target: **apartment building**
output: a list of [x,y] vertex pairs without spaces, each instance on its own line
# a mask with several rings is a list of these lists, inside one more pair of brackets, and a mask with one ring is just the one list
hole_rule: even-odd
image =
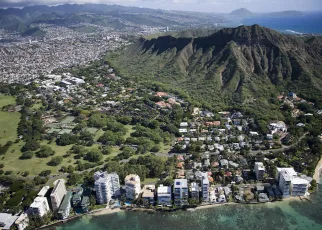
[[54,181],[54,188],[50,195],[51,202],[53,211],[54,211],[58,210],[63,199],[67,192],[66,189],[65,184],[65,180],[61,179]]
[[254,171],[256,175],[256,179],[259,180],[263,180],[265,172],[265,168],[262,162],[255,162],[254,169]]
[[202,173],[202,182],[201,180],[202,185],[201,190],[202,188],[202,195],[203,201],[207,202],[208,200],[209,202],[209,190],[210,182],[209,184],[208,174],[206,173]]
[[72,192],[70,191],[68,191],[64,197],[62,202],[58,211],[58,215],[59,215],[61,220],[67,219],[70,213],[71,207]]
[[172,186],[165,186],[161,184],[158,188],[157,191],[157,197],[158,205],[168,206],[171,205],[172,198],[171,187]]
[[309,185],[310,187],[310,183],[309,181],[299,177],[297,173],[293,168],[277,168],[279,180],[279,186],[283,194],[283,197],[296,196],[305,196],[308,191]]
[[175,179],[174,184],[174,201],[175,205],[181,206],[189,204],[188,203],[188,184],[187,179]]
[[309,183],[310,182],[306,180],[298,177],[297,178],[293,178],[291,182],[291,195],[294,196],[305,196],[308,191]]
[[199,201],[199,193],[200,191],[198,183],[194,182],[193,181],[190,185],[190,196],[191,198],[196,200]]
[[33,202],[30,206],[31,211],[33,215],[37,215],[37,216],[41,217],[47,214],[50,210],[47,199],[46,197],[36,197]]
[[141,187],[140,178],[138,175],[134,174],[131,174],[125,177],[125,183],[126,197],[129,199],[133,199],[131,200],[138,198],[138,197],[141,192]]

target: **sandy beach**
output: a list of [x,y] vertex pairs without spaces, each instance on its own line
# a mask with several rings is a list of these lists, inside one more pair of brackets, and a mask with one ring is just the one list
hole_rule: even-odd
[[123,212],[122,211],[120,208],[116,208],[114,209],[103,209],[96,212],[90,213],[87,215],[95,216],[99,216],[104,215],[111,214],[119,212]]
[[319,172],[322,168],[322,158],[321,158],[317,165],[315,169],[315,174],[314,172],[313,179],[315,179],[318,183],[320,179],[319,176]]
[[238,203],[233,203],[229,202],[231,203],[222,203],[214,204],[199,206],[193,209],[195,210],[199,210],[212,208],[221,206],[232,205],[238,205]]

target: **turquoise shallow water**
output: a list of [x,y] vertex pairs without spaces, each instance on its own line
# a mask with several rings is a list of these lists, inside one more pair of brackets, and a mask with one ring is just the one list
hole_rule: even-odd
[[222,206],[208,209],[192,211],[183,211],[172,213],[163,213],[149,214],[137,212],[121,212],[103,216],[91,217],[86,217],[51,229],[60,230],[77,230],[81,229],[92,230],[148,230],[176,230],[180,229],[191,230],[222,229],[228,230],[239,229],[282,230],[300,230],[304,229],[317,230],[322,230],[322,186],[320,186],[319,191],[309,197],[315,204],[305,201],[286,201],[267,204],[253,205],[238,205]]

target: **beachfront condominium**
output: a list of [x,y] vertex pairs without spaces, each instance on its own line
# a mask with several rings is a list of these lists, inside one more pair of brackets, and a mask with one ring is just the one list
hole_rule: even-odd
[[71,206],[72,192],[70,191],[68,191],[64,197],[63,201],[62,202],[58,211],[59,218],[63,220],[68,218],[69,214],[70,214]]
[[162,184],[158,187],[157,192],[157,199],[158,205],[166,206],[170,206],[171,204],[171,196],[172,198],[171,186],[163,186]]
[[99,171],[94,174],[95,185],[96,195],[97,202],[100,204],[109,203],[112,198],[112,197],[116,197],[120,195],[120,191],[119,176],[115,173],[108,174],[107,172],[103,172]]
[[50,195],[51,202],[53,211],[54,211],[58,210],[63,199],[67,192],[65,185],[65,180],[61,179],[54,181],[54,188]]
[[208,200],[209,202],[209,185],[210,185],[208,177],[208,173],[206,172],[207,173],[202,173],[202,182],[201,180],[202,185],[201,190],[202,188],[202,195],[203,201],[207,202]]
[[129,199],[137,199],[139,195],[141,192],[141,187],[140,178],[138,175],[134,174],[131,174],[125,177],[125,183],[126,197]]
[[254,169],[256,175],[256,179],[259,180],[263,180],[265,172],[265,168],[262,162],[255,162]]
[[283,195],[283,198],[286,198],[290,196],[291,186],[292,176],[284,170],[280,172],[279,184],[279,188],[280,188]]
[[175,179],[174,184],[174,201],[175,205],[181,206],[189,204],[188,203],[188,184],[187,179]]
[[95,182],[94,185],[96,193],[96,197],[97,203],[102,204],[106,204],[110,202],[112,196],[111,191],[110,185],[107,172],[96,172],[94,175]]
[[190,196],[191,198],[196,200],[199,201],[199,194],[200,190],[199,192],[199,187],[198,183],[194,182],[193,181],[190,185]]
[[114,173],[109,173],[108,176],[110,184],[110,188],[112,196],[112,197],[116,197],[120,195],[121,195],[120,188],[120,186],[119,177],[117,173],[113,172]]
[[48,213],[50,210],[47,199],[46,197],[36,197],[31,205],[30,204],[30,209],[33,215],[35,215],[41,217]]
[[308,192],[309,182],[309,181],[299,177],[293,168],[277,168],[279,184],[279,186],[283,194],[283,197],[296,196],[304,196]]

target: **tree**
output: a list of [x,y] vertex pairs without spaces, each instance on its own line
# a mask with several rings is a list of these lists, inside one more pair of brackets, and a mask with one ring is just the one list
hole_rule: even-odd
[[101,114],[93,114],[88,121],[88,125],[92,127],[94,127],[101,128],[105,126],[107,121],[106,116],[107,115]]
[[34,152],[30,151],[26,151],[28,152],[24,152],[22,155],[22,157],[21,155],[19,159],[30,159],[34,156]]
[[61,156],[55,156],[57,157],[52,157],[52,158],[47,164],[51,166],[56,166],[60,164],[63,160],[63,157]]
[[40,158],[46,158],[55,154],[55,153],[51,147],[49,146],[41,146],[40,150],[36,153],[36,156]]
[[67,133],[63,134],[56,140],[56,144],[60,146],[64,146],[72,144],[78,143],[79,139],[78,136],[74,135],[66,134]]
[[21,150],[22,152],[31,151],[36,151],[40,146],[38,142],[34,140],[28,140],[24,146],[23,146]]
[[39,176],[44,177],[45,177],[51,174],[51,170],[44,170],[40,172]]
[[97,162],[101,161],[103,157],[102,153],[98,150],[94,150],[94,149],[90,151],[86,154],[85,159],[91,162]]

